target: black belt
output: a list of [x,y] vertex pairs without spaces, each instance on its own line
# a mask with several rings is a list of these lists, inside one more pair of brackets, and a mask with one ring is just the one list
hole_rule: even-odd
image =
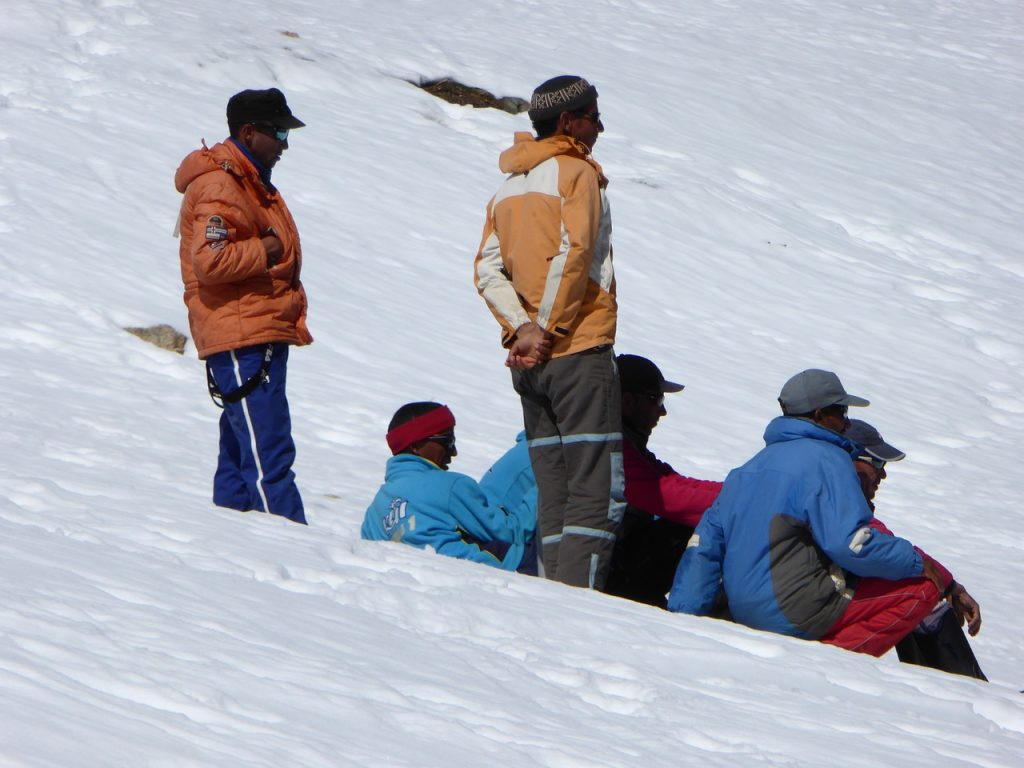
[[206,363],[208,390],[212,400],[217,407],[223,408],[225,403],[232,404],[240,401],[253,392],[263,381],[267,380],[273,352],[273,344],[268,342],[260,368],[255,375],[251,377],[238,388],[227,394],[222,393],[213,375],[209,362]]

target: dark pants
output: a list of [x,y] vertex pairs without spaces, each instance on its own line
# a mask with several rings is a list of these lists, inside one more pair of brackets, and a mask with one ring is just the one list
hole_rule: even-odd
[[521,399],[531,462],[538,488],[538,531],[546,577],[575,586],[604,590],[619,526],[625,509],[621,438],[621,408],[618,378],[611,346],[603,346],[551,360],[532,369],[512,372],[514,386]]
[[[220,419],[220,446],[218,464],[214,480],[213,500],[216,505],[243,511],[255,510],[269,512],[305,525],[304,509],[291,469],[296,453],[291,434],[290,414],[285,392],[289,345],[275,343],[268,378],[246,397],[235,403],[226,403]],[[211,355],[207,361],[220,392],[227,395],[237,389],[259,371],[266,348],[264,344]]]
[[678,565],[693,532],[692,528],[661,518],[657,518],[629,507],[614,551],[610,574],[606,587],[607,593],[639,602],[666,608],[666,596],[671,588]]
[[967,676],[987,681],[980,667],[961,626],[952,610],[947,610],[936,632],[924,634],[913,631],[896,645],[897,656],[901,662],[929,667],[949,673]]
[[524,551],[519,565],[516,570],[519,573],[532,576],[539,576],[538,559],[538,548],[536,535],[529,538],[525,545]]

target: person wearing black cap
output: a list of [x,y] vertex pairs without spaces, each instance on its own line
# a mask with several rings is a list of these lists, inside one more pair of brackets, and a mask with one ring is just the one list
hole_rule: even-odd
[[546,576],[571,585],[603,590],[623,510],[619,394],[613,354],[617,312],[612,258],[610,213],[605,192],[607,181],[591,153],[603,128],[595,87],[582,77],[565,74],[542,83],[532,95],[529,113],[536,135],[516,133],[513,146],[502,153],[498,165],[508,176],[488,205],[483,234],[474,265],[475,285],[499,324],[515,389],[520,396],[531,459],[539,490],[538,520]]
[[620,354],[616,359],[620,378],[623,430],[623,455],[627,509],[614,553],[607,591],[611,594],[664,608],[676,569],[690,536],[706,509],[711,506],[722,487],[721,482],[686,477],[658,458],[648,447],[649,438],[662,417],[666,415],[665,394],[682,392],[684,386],[666,379],[656,364],[647,358],[630,354]]
[[873,528],[871,512],[850,461],[862,448],[843,436],[849,406],[866,407],[869,401],[848,393],[835,373],[811,368],[788,379],[778,398],[784,414],[770,422],[764,436],[766,447],[744,465],[730,472],[714,505],[703,516],[680,563],[667,604],[670,610],[705,616],[711,610],[723,588],[732,618],[750,627],[827,643],[880,657],[914,628],[932,609],[948,585],[942,573],[908,541]]
[[440,403],[425,401],[405,404],[398,409],[390,422],[386,438],[392,456],[387,463],[384,482],[365,513],[360,535],[366,540],[399,542],[423,549],[429,547],[440,554],[481,563],[502,569],[535,574],[536,553],[531,549],[532,529],[492,501],[474,479],[448,469],[451,459],[458,454],[455,443],[455,419],[450,409]]
[[[950,673],[987,680],[962,629],[965,622],[971,636],[977,635],[981,626],[981,608],[962,585],[956,582],[946,568],[918,548],[921,555],[932,560],[948,584],[946,599],[938,603],[927,617],[895,646],[900,661],[929,667]],[[851,419],[844,433],[845,437],[861,447],[854,455],[854,468],[859,478],[862,490],[872,512],[876,512],[874,499],[880,483],[887,476],[886,464],[904,459],[906,454],[885,441],[876,428],[864,421]],[[875,516],[870,526],[885,533],[892,532]]]
[[175,175],[176,190],[184,194],[178,222],[180,266],[190,327],[199,358],[206,361],[208,384],[213,401],[223,407],[220,423],[220,450],[213,491],[215,505],[242,511],[259,510],[305,524],[305,514],[292,469],[295,452],[285,388],[289,347],[312,343],[306,323],[306,297],[300,278],[302,255],[297,229],[285,202],[271,180],[271,172],[289,145],[289,132],[306,125],[292,113],[280,89],[244,90],[231,97],[226,107],[230,138],[207,149],[205,144],[185,157]]

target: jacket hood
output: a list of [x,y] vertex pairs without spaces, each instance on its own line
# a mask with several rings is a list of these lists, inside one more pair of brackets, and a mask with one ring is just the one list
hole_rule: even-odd
[[808,420],[796,417],[780,416],[772,420],[767,427],[764,434],[765,445],[787,442],[800,439],[814,439],[834,444],[852,456],[860,452],[859,446],[842,435]]
[[538,139],[528,132],[516,132],[513,146],[502,152],[499,158],[499,168],[504,173],[526,173],[553,156],[562,155],[573,156],[591,163],[602,177],[600,166],[591,158],[586,146],[567,136],[561,135]]
[[229,142],[217,143],[211,148],[206,147],[205,142],[200,149],[190,152],[184,159],[178,168],[175,175],[175,185],[178,193],[184,193],[186,189],[195,179],[204,174],[216,170],[223,170],[241,177],[245,172],[248,164],[241,152]]

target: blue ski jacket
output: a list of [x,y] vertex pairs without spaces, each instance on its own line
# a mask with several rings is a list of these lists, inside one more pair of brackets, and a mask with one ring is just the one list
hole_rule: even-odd
[[516,437],[516,442],[483,476],[480,481],[480,486],[496,506],[500,506],[516,519],[527,540],[534,535],[536,529],[537,487],[531,465],[525,431],[521,431]]
[[523,532],[516,519],[488,499],[475,480],[463,474],[444,470],[423,458],[410,454],[398,454],[387,461],[385,480],[365,514],[361,530],[362,538],[375,541],[398,541],[420,548],[431,547],[440,554],[475,561],[507,570],[514,570],[519,566],[524,550]]
[[856,577],[878,577],[892,580],[922,576],[923,561],[909,541],[871,529],[872,512],[863,496],[850,456],[860,448],[839,434],[805,419],[781,416],[769,423],[764,435],[766,447],[745,464],[731,471],[715,504],[703,516],[678,567],[667,607],[673,611],[704,615],[712,609],[720,588],[724,588],[732,618],[750,627],[811,639],[821,637],[846,610],[856,585]]

